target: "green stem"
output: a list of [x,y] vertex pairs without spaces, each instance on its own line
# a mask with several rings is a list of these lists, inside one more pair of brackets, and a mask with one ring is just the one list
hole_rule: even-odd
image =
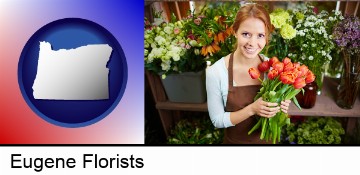
[[248,136],[249,135],[257,129],[259,128],[261,123],[262,123],[263,117],[261,117],[251,130],[248,132]]

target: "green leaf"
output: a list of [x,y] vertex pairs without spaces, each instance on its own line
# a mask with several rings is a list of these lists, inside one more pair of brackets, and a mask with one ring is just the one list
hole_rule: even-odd
[[289,100],[296,96],[301,90],[299,89],[295,89],[291,91],[285,98],[285,100]]
[[302,109],[297,100],[295,96],[292,98],[292,100],[294,103],[298,108],[298,109],[302,110]]

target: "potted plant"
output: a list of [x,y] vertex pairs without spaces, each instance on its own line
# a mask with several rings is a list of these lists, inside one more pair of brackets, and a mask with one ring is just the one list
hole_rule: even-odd
[[208,118],[204,118],[200,117],[198,118],[186,119],[186,118],[181,120],[176,124],[174,129],[171,132],[171,136],[168,137],[167,142],[169,144],[221,144],[223,141],[223,133],[224,135],[223,129],[219,128],[214,128],[212,123],[211,122]]
[[331,117],[310,117],[304,122],[292,123],[282,132],[285,132],[284,136],[285,135],[283,143],[298,144],[342,144],[342,138],[345,132],[340,122]]

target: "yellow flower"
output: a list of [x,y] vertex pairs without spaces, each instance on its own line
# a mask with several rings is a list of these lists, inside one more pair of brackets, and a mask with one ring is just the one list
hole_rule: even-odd
[[303,13],[297,12],[296,15],[296,19],[300,20],[304,19],[305,15]]
[[291,39],[295,37],[296,35],[296,31],[291,25],[287,24],[286,24],[282,26],[280,30],[280,32],[281,36],[285,39]]
[[287,22],[290,18],[290,17],[289,13],[281,9],[277,9],[272,13],[270,14],[270,18],[271,22],[274,26],[276,28],[280,28],[287,23]]

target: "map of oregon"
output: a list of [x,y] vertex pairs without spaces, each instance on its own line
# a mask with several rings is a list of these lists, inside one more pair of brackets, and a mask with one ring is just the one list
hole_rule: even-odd
[[98,100],[109,99],[109,81],[108,83],[109,70],[106,66],[110,58],[113,49],[107,44],[95,44],[87,45],[71,49],[66,49],[52,50],[51,43],[44,41],[40,41],[40,48],[38,62],[37,73],[32,87],[33,91],[33,95],[35,99],[50,100]]

